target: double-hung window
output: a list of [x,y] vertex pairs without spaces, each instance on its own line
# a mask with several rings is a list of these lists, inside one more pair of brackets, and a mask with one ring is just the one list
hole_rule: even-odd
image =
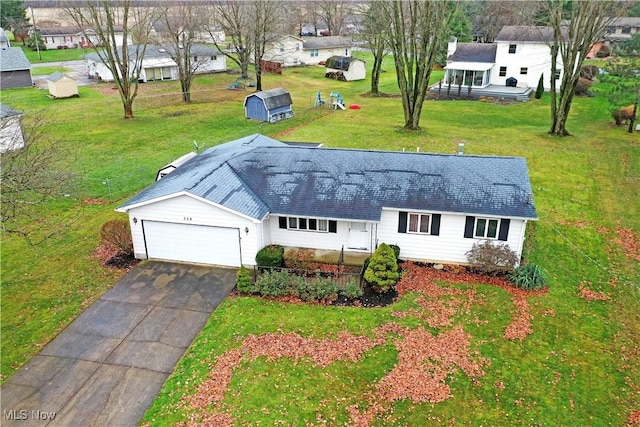
[[511,54],[515,54],[516,52],[516,46],[518,45],[514,44],[510,44],[509,47],[508,53]]
[[495,239],[505,241],[508,239],[510,224],[510,219],[506,218],[485,218],[481,217],[467,216],[465,223],[464,238],[485,239]]
[[418,234],[439,235],[440,230],[441,214],[432,214],[413,212],[406,212],[400,211],[398,219],[398,232],[401,233]]
[[409,213],[409,221],[408,232],[413,233],[424,233],[428,234],[430,227],[430,215],[427,214]]

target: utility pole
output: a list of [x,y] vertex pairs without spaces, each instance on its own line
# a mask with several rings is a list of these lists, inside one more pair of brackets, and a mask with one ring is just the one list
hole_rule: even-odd
[[39,46],[39,41],[35,19],[33,11],[33,6],[31,6],[30,9],[32,18],[34,35],[36,44],[36,48],[38,53],[38,57],[40,61],[42,60],[41,53]]

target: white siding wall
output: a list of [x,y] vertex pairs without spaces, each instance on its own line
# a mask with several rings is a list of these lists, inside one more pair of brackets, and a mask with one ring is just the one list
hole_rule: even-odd
[[[235,228],[240,229],[242,263],[246,265],[254,265],[259,241],[262,234],[261,224],[186,195],[182,195],[129,210],[129,218],[133,240],[135,257],[141,259],[146,259],[144,238],[141,224],[141,220],[149,220],[196,225],[204,225]],[[138,221],[136,225],[133,221],[134,216]],[[249,233],[245,233],[245,227],[249,229]]]
[[[328,250],[340,250],[344,246],[345,250],[348,250],[349,242],[349,222],[337,221],[337,232],[335,233],[279,229],[279,216],[272,216],[264,223],[265,235],[268,229],[270,236],[270,240],[265,240],[265,245],[270,244],[276,244],[286,246],[323,249]],[[369,241],[372,241],[375,230],[375,224],[368,223],[369,237]]]
[[366,78],[366,66],[364,62],[360,61],[355,61],[350,64],[349,70],[345,71],[344,74],[347,81],[361,80]]
[[273,43],[267,48],[263,56],[263,59],[274,62],[278,62],[285,66],[293,66],[308,62],[303,59],[304,52],[303,51],[303,40],[292,37],[285,37]]
[[[550,90],[551,66],[550,47],[544,43],[524,42],[505,42],[501,41],[497,42],[496,59],[496,65],[492,71],[491,76],[491,84],[505,86],[507,78],[512,77],[517,78],[519,87],[537,87],[540,75],[544,73],[544,85],[546,91]],[[500,67],[507,66],[506,76],[499,76]],[[509,53],[509,44],[516,44],[516,52],[512,54]],[[527,75],[520,74],[522,66],[527,68]],[[559,57],[558,68],[563,68]]]
[[344,56],[351,57],[351,47],[336,47],[334,48],[318,49],[318,57],[310,57],[309,51],[306,52],[306,57],[305,62],[308,64],[317,64],[322,61],[326,62],[327,59],[333,56]]
[[223,53],[215,54],[213,60],[209,56],[202,60],[198,59],[200,61],[201,61],[196,72],[198,74],[226,71],[226,58]]
[[[395,244],[401,248],[400,257],[406,259],[431,262],[454,263],[467,263],[466,252],[470,250],[474,243],[482,241],[484,239],[476,239],[464,238],[465,221],[466,215],[453,215],[441,214],[440,232],[438,236],[404,233],[398,233],[398,211],[385,209],[382,213],[381,222],[378,228],[378,239],[380,243]],[[506,243],[520,255],[522,250],[522,243],[524,221],[511,219],[508,240],[500,243]]]

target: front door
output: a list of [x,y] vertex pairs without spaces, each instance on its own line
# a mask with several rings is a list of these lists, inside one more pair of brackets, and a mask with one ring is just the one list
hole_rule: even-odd
[[365,222],[351,222],[349,229],[349,242],[348,249],[355,249],[368,250],[369,248],[370,237],[368,224]]

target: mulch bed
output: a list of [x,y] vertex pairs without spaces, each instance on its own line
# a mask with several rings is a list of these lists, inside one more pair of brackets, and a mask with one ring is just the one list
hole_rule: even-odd
[[92,255],[99,260],[100,264],[104,267],[124,270],[129,271],[134,266],[136,265],[141,261],[130,255],[125,254],[115,249],[101,243],[94,251]]

